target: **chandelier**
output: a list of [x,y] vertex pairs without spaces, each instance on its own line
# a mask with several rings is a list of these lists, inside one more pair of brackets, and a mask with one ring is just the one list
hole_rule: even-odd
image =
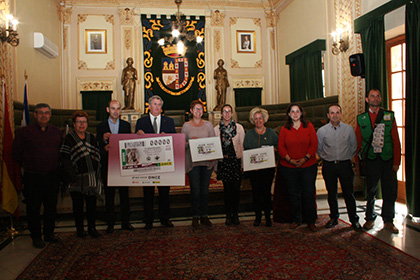
[[19,45],[19,39],[18,35],[17,30],[18,21],[11,15],[10,14],[6,15],[2,14],[0,14],[0,41],[2,42],[6,42],[10,44],[15,47]]
[[196,35],[193,29],[189,30],[187,25],[187,21],[180,17],[184,15],[180,11],[180,5],[182,4],[182,0],[176,0],[174,1],[177,6],[177,11],[175,14],[175,19],[172,24],[172,28],[171,37],[167,36],[158,40],[158,44],[161,46],[176,45],[178,54],[185,54],[186,49],[185,45],[187,39],[189,42],[195,41],[200,44],[203,40],[203,37]]

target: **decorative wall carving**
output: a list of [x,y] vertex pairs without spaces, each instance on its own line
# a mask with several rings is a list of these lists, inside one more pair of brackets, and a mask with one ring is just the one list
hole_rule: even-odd
[[114,70],[115,68],[115,60],[111,61],[109,61],[106,66],[105,69],[106,70]]
[[258,60],[255,64],[255,68],[262,68],[262,63],[263,65],[262,60]]
[[131,37],[132,39],[132,31],[130,30],[124,30],[124,45],[127,51],[128,50],[131,48],[132,42]]
[[231,68],[240,68],[239,65],[238,61],[237,61],[233,59],[231,59]]
[[255,25],[261,27],[261,19],[259,18],[253,18],[253,21]]
[[113,82],[114,81],[80,81],[81,91],[106,91],[113,90],[114,87]]
[[127,8],[123,9],[119,9],[120,21],[120,22],[122,25],[131,24],[133,23],[134,10]]
[[87,70],[87,63],[81,60],[79,60],[78,63],[78,69],[81,70]]
[[63,49],[65,50],[67,47],[67,36],[69,27],[68,26],[64,26],[63,33]]
[[276,43],[275,38],[275,34],[274,30],[270,30],[269,37],[270,35],[270,42],[271,48],[274,52],[275,48],[275,44],[276,46],[275,41]]
[[230,17],[229,21],[230,19],[230,24],[231,26],[236,24],[237,23],[237,19],[239,18],[234,17]]
[[85,22],[87,18],[87,15],[85,14],[79,14],[78,17],[78,24]]
[[71,24],[71,22],[72,8],[70,7],[65,7],[67,8],[63,8],[62,13],[62,20],[64,23],[65,24]]
[[267,28],[273,28],[275,27],[276,17],[275,12],[272,10],[265,10],[266,20],[266,24]]
[[262,79],[234,79],[233,82],[233,88],[261,88],[263,87],[263,83]]
[[225,13],[221,13],[219,10],[215,10],[217,11],[212,12],[211,17],[211,22],[212,26],[216,27],[219,26],[223,26],[224,19],[225,17]]
[[114,24],[114,15],[105,15],[105,18],[106,22],[111,23],[113,26]]
[[221,32],[219,31],[215,31],[214,34],[214,47],[217,52],[219,52],[221,48]]

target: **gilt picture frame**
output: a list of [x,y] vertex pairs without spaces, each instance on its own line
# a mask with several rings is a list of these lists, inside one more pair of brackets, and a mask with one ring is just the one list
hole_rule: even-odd
[[88,54],[106,54],[107,52],[107,30],[105,29],[86,29],[85,32],[85,52]]
[[240,53],[254,53],[256,52],[255,31],[248,31],[238,30],[236,31],[237,39],[237,52]]

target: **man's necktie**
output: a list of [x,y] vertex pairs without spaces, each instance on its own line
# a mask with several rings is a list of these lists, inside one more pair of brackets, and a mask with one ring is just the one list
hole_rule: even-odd
[[155,133],[159,132],[158,131],[157,124],[157,117],[155,117],[153,123],[153,128]]

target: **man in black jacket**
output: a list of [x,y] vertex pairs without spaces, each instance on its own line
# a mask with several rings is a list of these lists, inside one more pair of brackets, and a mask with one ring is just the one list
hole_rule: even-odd
[[111,134],[116,134],[131,133],[131,125],[126,121],[120,119],[121,111],[121,105],[119,101],[115,100],[111,100],[107,108],[106,109],[109,114],[109,118],[101,123],[97,126],[97,137],[101,154],[101,170],[105,188],[106,210],[108,226],[106,230],[108,234],[113,233],[115,222],[114,206],[115,194],[115,190],[118,189],[120,198],[121,216],[122,229],[133,231],[134,227],[129,223],[130,209],[128,187],[108,187],[107,183],[108,167],[108,162],[109,140]]
[[[176,133],[175,126],[173,119],[161,115],[162,105],[163,107],[163,101],[161,97],[156,94],[148,99],[150,112],[148,116],[144,116],[137,121],[135,130],[137,134],[154,133],[158,134],[163,133]],[[172,227],[174,226],[170,220],[169,221],[170,215],[169,186],[158,186],[159,194],[159,216],[161,224],[166,227]],[[144,215],[145,229],[150,231],[153,227],[153,222],[154,218],[153,216],[154,194],[155,187],[143,187],[144,193]]]

